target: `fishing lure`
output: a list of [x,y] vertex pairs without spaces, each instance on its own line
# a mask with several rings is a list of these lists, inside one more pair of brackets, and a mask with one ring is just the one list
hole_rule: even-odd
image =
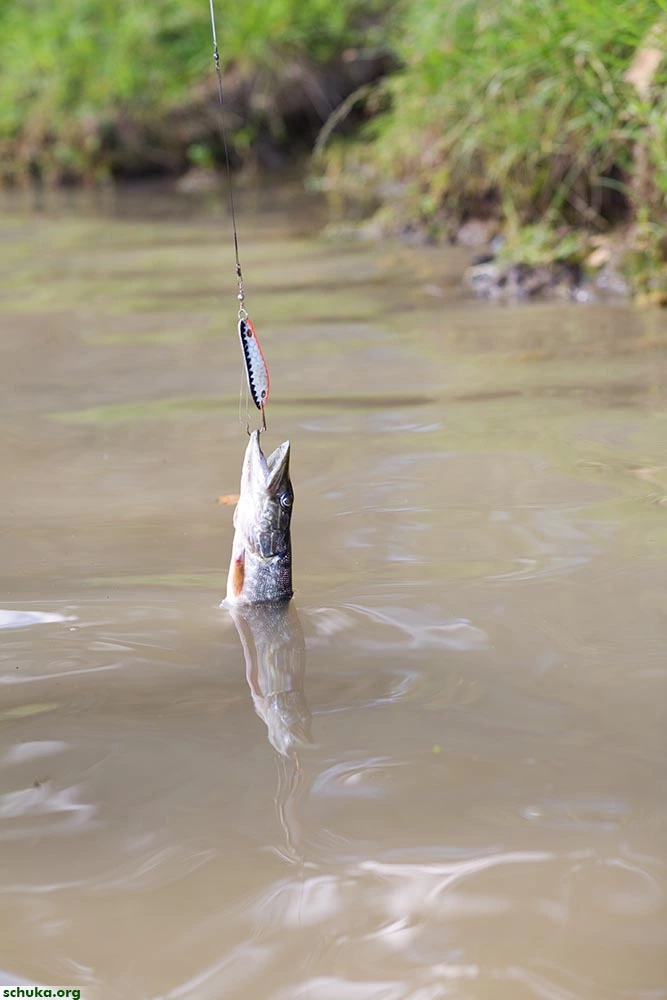
[[[239,252],[239,245],[234,202],[234,192],[225,126],[222,117],[221,126],[229,194],[229,203],[232,226],[238,290],[237,299],[239,304],[238,319],[238,329],[244,360],[249,391],[255,405],[262,413],[262,429],[266,430],[265,406],[268,400],[270,383],[268,368],[255,332],[244,305],[245,296]],[[216,31],[213,0],[209,0],[210,15],[213,41],[213,55],[217,77],[220,108],[224,114],[223,85]]]
[[243,352],[250,394],[256,407],[263,412],[269,397],[270,385],[270,379],[267,365],[253,325],[246,315],[239,318],[238,328],[241,345]]

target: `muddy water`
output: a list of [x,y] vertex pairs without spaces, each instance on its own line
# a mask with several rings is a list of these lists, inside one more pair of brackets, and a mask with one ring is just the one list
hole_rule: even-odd
[[239,352],[235,337],[231,259],[220,207],[138,192],[100,205],[7,206],[0,223],[0,324],[2,519],[0,534],[0,983],[79,987],[85,1000],[167,998],[174,1000],[604,1000],[667,997],[666,846],[667,586],[667,318],[611,306],[488,308],[467,300],[459,288],[460,253],[329,240],[318,235],[322,211],[285,190],[241,199],[243,253],[251,311],[272,367],[268,446],[292,439],[296,615],[280,623],[236,622],[221,609],[233,511],[215,498],[236,491],[246,434],[238,422]]

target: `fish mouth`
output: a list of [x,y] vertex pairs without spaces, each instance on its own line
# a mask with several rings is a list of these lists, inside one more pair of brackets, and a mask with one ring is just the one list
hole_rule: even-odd
[[266,460],[268,471],[267,488],[272,494],[277,487],[289,475],[290,441],[285,441],[280,445],[270,454]]
[[260,431],[256,430],[252,432],[247,448],[245,464],[247,468],[249,481],[264,487],[269,494],[275,493],[279,485],[289,475],[290,442],[286,441],[281,444],[266,458],[262,451],[260,441]]

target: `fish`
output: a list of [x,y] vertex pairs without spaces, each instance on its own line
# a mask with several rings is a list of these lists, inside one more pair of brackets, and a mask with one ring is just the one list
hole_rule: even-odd
[[233,607],[229,609],[243,647],[247,679],[256,713],[266,725],[269,742],[282,757],[294,758],[300,749],[311,746],[311,714],[304,690],[306,655],[305,640],[297,612],[292,602],[272,602],[255,606]]
[[292,579],[291,523],[294,495],[289,473],[290,441],[285,441],[266,458],[261,450],[259,429],[251,433],[244,457],[238,503],[235,509],[233,520],[235,530],[228,576],[226,596],[221,605],[227,608],[273,602],[289,601],[293,595]]

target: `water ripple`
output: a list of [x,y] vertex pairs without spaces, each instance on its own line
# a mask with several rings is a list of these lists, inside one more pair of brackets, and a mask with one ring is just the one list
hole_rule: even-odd
[[385,797],[391,790],[387,787],[382,787],[382,783],[387,784],[390,769],[409,766],[409,762],[387,757],[379,757],[355,761],[338,763],[323,771],[313,782],[310,793],[315,796],[322,795],[331,797],[350,796],[368,799],[377,799]]
[[16,629],[25,628],[34,625],[69,622],[78,620],[75,616],[68,616],[53,612],[27,611],[8,609],[0,609],[0,629]]
[[490,643],[486,633],[467,619],[461,618],[445,618],[438,609],[410,609],[398,606],[373,607],[350,603],[341,606],[382,626],[391,626],[392,630],[382,644],[370,639],[370,646],[397,648],[395,629],[400,632],[408,648],[442,648],[452,650],[481,650],[489,648]]

